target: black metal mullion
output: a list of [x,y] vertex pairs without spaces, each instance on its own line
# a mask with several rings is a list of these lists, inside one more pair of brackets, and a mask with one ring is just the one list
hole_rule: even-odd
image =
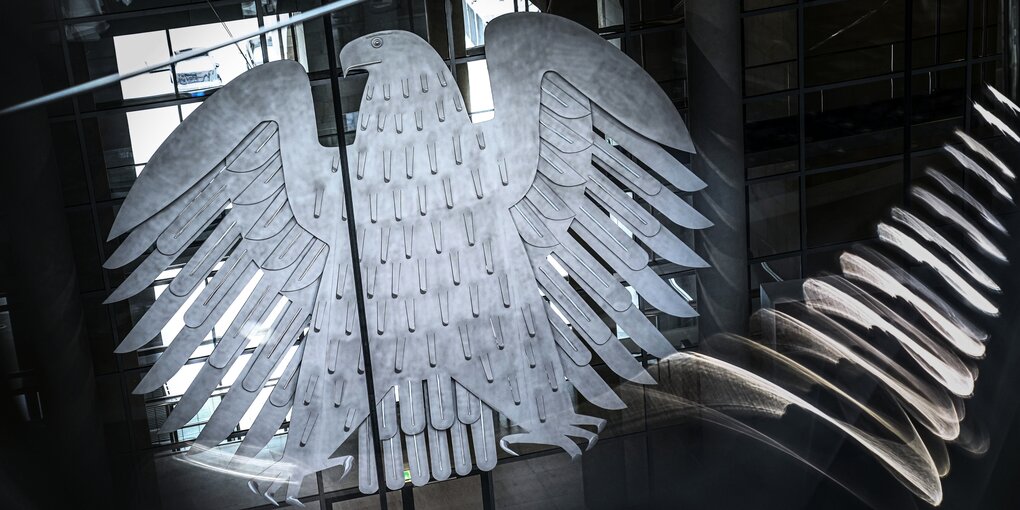
[[494,494],[494,485],[491,471],[482,471],[479,478],[480,480],[482,504],[482,510],[495,510],[496,506]]
[[[254,0],[256,8],[257,25],[260,29],[264,27],[265,10],[261,0]],[[267,38],[267,34],[259,34],[263,63],[269,63]],[[279,45],[281,42],[277,41]],[[281,59],[282,57],[282,50],[281,52]]]
[[[750,195],[749,190],[751,181],[748,177],[746,157],[746,150],[745,148],[744,171],[745,190],[744,195],[744,208],[745,240],[745,258],[748,262],[745,269],[747,281],[752,281],[752,269],[754,265],[752,261],[751,244]],[[741,95],[742,101],[741,110],[742,132],[746,134],[747,118],[747,102],[745,78],[748,67],[746,65],[746,55],[745,16],[741,15],[740,24],[740,41]],[[753,298],[749,290],[748,299],[748,310],[755,311],[753,305]]]
[[452,0],[445,0],[445,22],[447,35],[448,53],[447,65],[449,68],[452,76],[456,79],[456,63],[455,44],[453,31],[452,6]]
[[806,182],[806,100],[804,87],[806,62],[804,19],[805,0],[798,0],[797,19],[798,93],[798,136],[799,146],[798,154],[799,224],[799,247],[798,252],[801,256],[801,273],[803,275],[804,251],[807,247],[807,202],[806,197],[807,193]]
[[[339,82],[337,50],[333,34],[332,15],[324,15],[323,19],[329,66],[334,115],[338,133],[338,149],[340,158],[344,197],[344,205],[348,219],[347,223],[351,260],[357,261],[359,252],[357,238],[349,165],[346,148],[346,139],[343,127],[344,119]],[[369,341],[366,312],[361,271],[352,271],[356,298],[358,306],[359,329],[364,363],[366,386],[369,403],[369,417],[373,440],[380,509],[387,510],[387,505],[384,461],[380,439],[380,430],[376,408],[376,395],[373,376],[371,350]]]
[[[176,63],[172,63],[170,66],[170,70],[174,91],[175,98],[179,98],[180,96],[179,86],[176,71]],[[172,40],[168,29],[164,29],[167,48],[170,55],[172,57],[174,52],[173,47]],[[182,117],[180,121],[184,121]],[[178,107],[179,112],[180,114],[180,109]]]
[[914,4],[913,0],[905,0],[904,17],[904,42],[903,49],[904,53],[903,88],[904,122],[903,141],[902,195],[903,205],[907,206],[910,202],[910,190],[912,159],[912,123],[913,101],[913,8]]
[[317,471],[316,474],[317,500],[318,498],[320,510],[328,510],[327,503],[325,499],[324,490],[324,481],[323,476],[321,471]]
[[413,486],[407,485],[401,488],[401,498],[402,510],[414,510],[415,508],[413,493]]
[[966,31],[965,54],[964,61],[966,66],[965,73],[965,108],[964,112],[965,120],[965,132],[970,133],[972,128],[973,74],[973,65],[972,61],[973,55],[973,20],[974,0],[967,0],[966,5]]

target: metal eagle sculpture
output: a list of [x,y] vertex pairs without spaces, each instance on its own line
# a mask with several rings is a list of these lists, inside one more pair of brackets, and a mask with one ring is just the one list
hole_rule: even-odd
[[[708,265],[673,233],[670,224],[689,229],[705,229],[711,223],[672,190],[695,192],[705,184],[663,148],[694,151],[678,111],[652,78],[616,48],[578,24],[550,15],[520,13],[498,17],[486,27],[487,57],[495,109],[494,120],[472,124],[458,86],[440,56],[420,37],[403,31],[378,32],[349,42],[339,54],[344,73],[359,68],[368,72],[354,144],[346,148],[352,189],[344,190],[339,150],[319,145],[310,86],[304,68],[291,61],[268,63],[243,74],[203,103],[158,149],[121,207],[109,237],[127,236],[105,265],[111,269],[145,257],[108,301],[123,300],[144,290],[209,230],[197,249],[116,351],[133,351],[153,340],[172,317],[182,312],[185,324],[134,392],[151,393],[175,375],[228,310],[236,315],[161,430],[177,430],[193,417],[234,364],[244,365],[192,448],[213,448],[230,434],[266,386],[273,388],[233,458],[241,463],[261,452],[289,414],[289,432],[283,454],[249,484],[273,502],[282,486],[293,503],[304,476],[334,466],[352,467],[351,456],[333,456],[344,441],[358,440],[361,491],[378,491],[370,412],[376,412],[387,487],[402,487],[405,458],[415,485],[496,466],[496,443],[510,452],[516,443],[552,444],[575,456],[582,452],[574,437],[593,445],[606,421],[577,413],[573,389],[602,409],[620,409],[625,404],[589,364],[594,352],[620,377],[639,383],[654,383],[602,317],[623,328],[643,350],[662,358],[675,350],[639,309],[622,280],[658,310],[683,318],[697,315],[690,305],[649,267],[649,250],[679,265],[694,268]],[[359,315],[365,314],[375,395],[368,397]],[[515,433],[496,438],[497,412],[515,427]],[[356,271],[362,280],[364,310],[359,310],[354,281]],[[348,217],[345,196],[353,199],[353,218]],[[245,347],[256,348],[243,362]]]

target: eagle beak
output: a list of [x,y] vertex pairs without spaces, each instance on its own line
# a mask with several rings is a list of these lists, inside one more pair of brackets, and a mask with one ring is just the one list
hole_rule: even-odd
[[354,41],[344,46],[341,51],[339,57],[342,68],[343,76],[346,77],[351,70],[362,69],[381,62],[380,60],[368,60],[364,58],[363,53],[360,47],[363,41]]
[[379,60],[364,62],[343,67],[343,76],[346,77],[351,70],[364,69],[372,65],[377,64],[382,62]]

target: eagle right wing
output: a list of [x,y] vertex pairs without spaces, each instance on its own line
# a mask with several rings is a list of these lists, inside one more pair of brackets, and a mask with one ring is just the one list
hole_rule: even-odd
[[[684,269],[708,266],[673,230],[707,228],[712,224],[677,193],[697,192],[706,185],[662,146],[693,152],[692,142],[674,105],[643,69],[606,41],[577,24],[555,16],[523,13],[503,16],[490,23],[486,32],[490,73],[494,87],[495,121],[506,132],[500,137],[523,136],[510,157],[518,168],[531,168],[533,177],[520,198],[511,208],[512,217],[525,246],[539,289],[547,302],[546,314],[565,377],[587,400],[605,409],[620,409],[625,405],[590,364],[596,354],[620,377],[643,384],[655,383],[610,326],[616,324],[645,351],[662,359],[676,350],[639,308],[635,294],[662,312],[678,317],[696,317],[697,313],[688,301],[650,265],[654,253]],[[530,433],[505,436],[502,445],[518,442],[554,444],[575,455],[581,450],[555,433],[556,427],[550,428],[554,435]],[[576,437],[586,437],[570,422],[558,429]],[[499,74],[510,68],[518,80]],[[562,414],[565,421],[575,419],[571,413]]]

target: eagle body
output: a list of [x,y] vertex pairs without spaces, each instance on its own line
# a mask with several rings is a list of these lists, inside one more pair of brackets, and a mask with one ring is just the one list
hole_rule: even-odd
[[[424,461],[427,442],[432,451],[444,450],[447,442],[461,443],[451,459],[433,457],[431,470],[444,479],[453,468],[462,476],[471,470],[468,429],[475,445],[475,461],[481,469],[492,469],[496,460],[493,407],[512,422],[529,431],[558,425],[548,417],[572,414],[573,402],[559,387],[563,379],[543,302],[535,282],[534,273],[509,209],[522,198],[537,168],[533,162],[530,174],[512,166],[513,140],[501,137],[487,123],[471,124],[461,93],[445,65],[424,41],[393,41],[414,36],[392,32],[370,36],[384,42],[381,49],[403,42],[400,54],[391,53],[371,69],[360,107],[355,143],[348,149],[356,218],[360,218],[358,239],[378,399],[382,400],[380,423],[389,483],[392,490],[403,484],[403,448],[413,476],[428,479],[429,470],[417,468]],[[400,420],[395,415],[397,394],[400,398]]]

